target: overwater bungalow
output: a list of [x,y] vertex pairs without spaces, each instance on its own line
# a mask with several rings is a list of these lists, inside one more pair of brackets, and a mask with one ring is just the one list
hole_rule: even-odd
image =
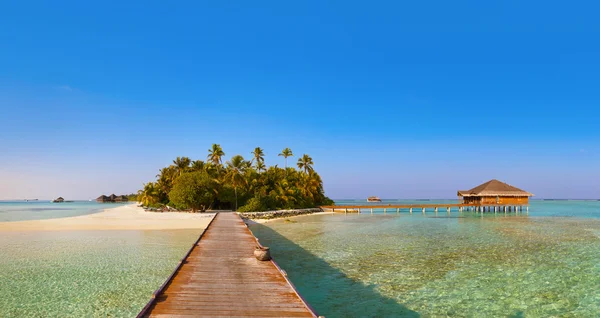
[[126,202],[128,201],[128,197],[124,195],[116,196],[118,195],[113,194],[109,196],[103,195],[99,196],[96,200],[98,202],[103,203],[122,202]]
[[375,196],[372,196],[368,197],[367,201],[370,202],[381,202],[381,199],[379,197]]
[[105,195],[103,195],[99,196],[96,200],[98,202],[104,203],[105,202],[110,202],[110,198],[109,197]]
[[494,179],[468,190],[462,191],[458,191],[458,198],[465,204],[473,204],[485,206],[497,206],[501,205],[506,206],[524,206],[529,204],[529,197],[533,196],[533,194],[500,181]]
[[51,202],[56,203],[61,203],[65,202],[64,198],[60,197],[59,197]]

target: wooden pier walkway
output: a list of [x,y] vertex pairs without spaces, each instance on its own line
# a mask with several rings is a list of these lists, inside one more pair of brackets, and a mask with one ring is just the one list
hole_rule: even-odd
[[440,210],[445,210],[449,213],[454,209],[459,212],[467,211],[480,212],[492,212],[496,213],[501,212],[517,212],[525,210],[529,213],[529,207],[521,205],[512,205],[490,204],[481,205],[477,204],[451,203],[439,203],[435,204],[379,204],[357,205],[345,205],[321,206],[321,210],[326,211],[348,213],[361,213],[362,210],[366,209],[373,213],[374,210],[383,210],[384,213],[393,212],[400,213],[402,210],[407,211],[412,214],[413,210],[425,213],[427,210],[437,212]]
[[317,317],[316,313],[301,297],[283,272],[274,261],[257,261],[253,254],[258,242],[239,216],[235,213],[221,213],[217,214],[195,244],[170,276],[140,313],[139,317]]

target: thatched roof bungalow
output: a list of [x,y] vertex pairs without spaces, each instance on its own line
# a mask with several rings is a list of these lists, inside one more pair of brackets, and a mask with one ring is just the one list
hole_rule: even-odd
[[62,203],[64,202],[64,198],[60,197],[56,198],[58,199],[53,200],[54,203]]
[[103,195],[99,196],[96,200],[98,202],[110,202],[110,198],[109,197],[105,195]]
[[109,202],[126,202],[128,201],[128,197],[124,195],[116,196],[118,195],[113,194],[109,196],[103,195],[102,195],[95,200],[98,202],[104,203]]
[[491,205],[513,205],[517,206],[528,205],[529,201],[529,197],[533,196],[533,194],[500,181],[494,179],[469,190],[458,191],[458,197],[466,204]]

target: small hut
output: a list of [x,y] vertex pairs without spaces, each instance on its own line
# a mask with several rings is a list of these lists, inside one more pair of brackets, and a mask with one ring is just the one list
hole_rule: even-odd
[[56,198],[58,199],[53,200],[54,203],[62,203],[64,202],[64,198],[60,197]]
[[109,197],[109,201],[111,202],[115,202],[115,201],[117,197],[115,194],[111,194]]
[[96,200],[98,202],[104,203],[106,202],[110,202],[110,198],[109,197],[105,195],[103,195],[99,196]]
[[529,204],[529,197],[533,196],[533,194],[497,180],[493,179],[474,188],[464,191],[458,191],[458,197],[466,204],[472,204],[492,206],[495,205],[508,205],[521,206]]

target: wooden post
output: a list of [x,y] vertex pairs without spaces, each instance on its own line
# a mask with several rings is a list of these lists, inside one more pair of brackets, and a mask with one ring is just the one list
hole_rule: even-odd
[[387,212],[387,208],[384,208],[384,214],[388,213]]
[[371,208],[371,214],[373,214],[373,208]]
[[425,214],[425,209],[423,206],[422,210],[422,214]]
[[397,208],[397,213],[398,215],[400,211],[399,210],[401,209]]
[[348,209],[346,207],[345,209],[345,214],[349,213],[348,212]]
[[413,208],[412,207],[410,208],[409,209],[410,214],[414,213],[413,212]]
[[435,207],[434,209],[435,213],[438,213],[438,207]]

